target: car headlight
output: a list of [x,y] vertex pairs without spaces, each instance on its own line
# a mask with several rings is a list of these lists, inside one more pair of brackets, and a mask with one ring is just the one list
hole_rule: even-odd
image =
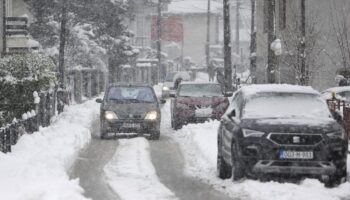
[[169,87],[165,86],[163,86],[162,90],[165,91],[169,91],[171,89]]
[[158,112],[156,111],[150,111],[152,112],[148,112],[145,117],[146,120],[156,120],[158,116]]
[[118,118],[118,117],[115,112],[111,111],[105,111],[104,115],[105,119],[109,120],[110,121],[117,120]]
[[246,129],[242,129],[243,135],[245,137],[261,137],[266,133],[258,131],[254,130]]
[[339,138],[340,139],[344,139],[346,138],[346,134],[344,130],[340,130],[342,131],[339,131],[327,133],[327,136],[330,138],[335,139]]

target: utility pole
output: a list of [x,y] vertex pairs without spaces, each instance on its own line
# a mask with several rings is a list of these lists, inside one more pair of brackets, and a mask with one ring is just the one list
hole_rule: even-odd
[[6,34],[6,16],[7,18],[6,14],[7,16],[6,11],[6,0],[3,0],[2,3],[3,11],[2,9],[3,13],[3,17],[2,15],[3,19],[2,24],[3,24],[3,28],[2,32],[3,32],[2,38],[3,46],[2,55],[3,57],[6,53],[7,49]]
[[235,38],[236,54],[239,55],[240,55],[240,40],[239,42],[240,38],[240,4],[241,4],[240,0],[236,0],[236,40]]
[[223,4],[224,30],[224,79],[225,77],[224,86],[224,92],[231,92],[233,91],[232,80],[232,70],[231,51],[231,39],[230,20],[230,7],[229,0],[223,0]]
[[62,0],[61,26],[60,35],[59,55],[59,64],[58,68],[59,68],[60,81],[59,86],[61,89],[65,89],[65,78],[64,59],[65,48],[66,38],[66,33],[67,15],[67,0]]
[[268,20],[267,18],[268,24],[268,33],[267,44],[268,52],[267,75],[267,79],[268,83],[276,83],[276,68],[277,58],[274,52],[271,48],[271,46],[272,42],[276,39],[275,34],[275,0],[267,0],[268,5]]
[[161,30],[161,0],[158,0],[157,13],[157,51],[158,67],[158,82],[160,82],[161,74]]
[[251,75],[252,83],[255,84],[257,83],[256,72],[256,39],[255,20],[255,13],[256,5],[255,7],[256,0],[251,0],[251,34],[250,53],[250,71]]
[[210,14],[211,4],[211,0],[208,0],[207,13],[207,28],[206,49],[206,65],[208,69],[210,62]]
[[306,38],[306,18],[305,14],[306,10],[306,5],[305,7],[306,0],[301,0],[301,33],[302,37],[300,43],[301,47],[300,45],[301,66],[301,77],[300,84],[302,85],[306,85],[308,82],[308,73],[309,73],[306,66]]

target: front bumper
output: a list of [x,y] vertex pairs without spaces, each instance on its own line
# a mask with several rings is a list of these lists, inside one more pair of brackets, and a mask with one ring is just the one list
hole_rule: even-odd
[[[239,143],[239,148],[241,160],[245,163],[248,172],[254,174],[264,174],[307,175],[332,175],[336,173],[338,167],[337,163],[346,161],[348,148],[347,147],[347,142],[342,140],[332,141],[325,138],[321,141],[314,144],[306,145],[288,145],[278,144],[263,137],[261,138],[243,138]],[[313,159],[290,159],[280,158],[280,150],[289,151],[306,151],[313,152]]]
[[[108,133],[144,133],[159,132],[160,128],[160,119],[152,121],[150,120],[118,120],[114,122],[110,122],[106,120],[101,120],[102,128],[103,130]],[[136,126],[134,127],[125,127],[125,124],[132,124]]]
[[260,160],[259,162],[254,165],[253,170],[254,173],[265,174],[286,174],[309,175],[331,175],[335,174],[336,170],[336,169],[335,165],[331,162],[314,161],[300,162],[295,162],[275,160]]

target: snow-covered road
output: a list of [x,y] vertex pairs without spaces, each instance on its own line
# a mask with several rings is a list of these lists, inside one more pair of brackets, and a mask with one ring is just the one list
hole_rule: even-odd
[[334,189],[325,188],[318,180],[306,179],[299,184],[270,182],[261,182],[253,180],[244,180],[235,184],[228,180],[222,181],[216,177],[216,154],[217,148],[216,133],[219,122],[215,121],[202,124],[193,124],[185,126],[180,130],[175,131],[170,128],[170,104],[169,100],[162,108],[161,137],[159,141],[150,141],[144,138],[100,140],[98,136],[99,126],[98,114],[99,105],[92,100],[80,105],[72,106],[54,120],[51,126],[33,134],[23,136],[14,148],[12,153],[6,154],[0,153],[0,199],[9,200],[84,200],[88,199],[99,200],[224,200],[232,199],[249,200],[291,200],[302,199],[335,200],[350,199],[350,181]]

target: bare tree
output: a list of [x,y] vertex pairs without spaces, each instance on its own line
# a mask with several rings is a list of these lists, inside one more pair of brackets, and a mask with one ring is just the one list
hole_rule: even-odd
[[333,32],[337,42],[338,50],[341,56],[342,66],[344,68],[349,68],[350,60],[350,40],[349,42],[350,27],[349,29],[350,21],[349,19],[350,15],[348,9],[350,6],[350,2],[347,0],[336,0],[334,1],[329,1],[330,9],[330,21]]
[[[323,54],[324,49],[321,43],[323,34],[318,28],[320,25],[316,15],[310,13],[307,15],[306,26],[306,33],[305,38],[301,31],[297,31],[301,25],[300,14],[296,12],[292,13],[292,18],[295,19],[290,21],[286,26],[285,30],[281,34],[283,41],[283,46],[285,54],[281,57],[280,62],[283,65],[293,73],[283,73],[284,82],[299,84],[311,85],[312,80],[313,76],[325,65],[323,63],[318,61]],[[305,55],[304,55],[299,55],[302,47],[305,47]],[[305,68],[302,67],[302,59],[305,59],[305,64]],[[301,57],[305,56],[305,58]]]

